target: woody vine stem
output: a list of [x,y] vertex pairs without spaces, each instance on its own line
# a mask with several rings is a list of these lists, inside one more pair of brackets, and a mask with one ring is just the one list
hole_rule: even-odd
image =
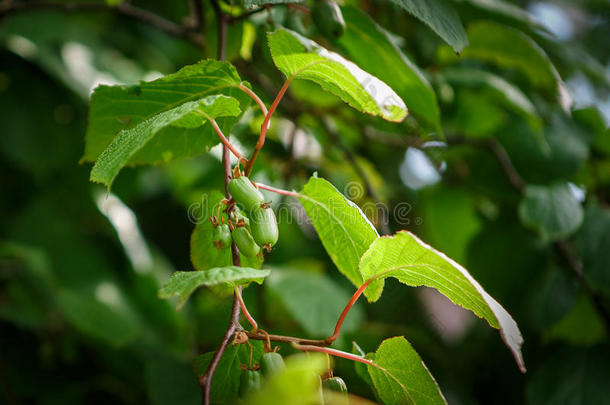
[[[242,286],[235,287],[230,321],[222,339],[214,354],[204,375],[200,376],[198,380],[202,390],[202,405],[209,405],[212,382],[217,367],[229,343],[237,332],[244,332],[239,322],[239,316],[242,312],[252,327],[252,332],[245,332],[246,336],[250,339],[288,343],[297,350],[320,352],[375,366],[373,362],[360,356],[327,347],[337,339],[342,324],[349,311],[367,286],[373,280],[369,280],[360,287],[349,301],[337,322],[333,335],[321,340],[306,339],[295,337],[269,334],[259,329],[257,323],[250,314],[241,295],[242,291]],[[264,145],[266,134],[270,126],[270,121],[273,114],[287,90],[294,77],[289,77],[284,83],[268,110],[260,98],[250,89],[241,83],[239,88],[251,97],[264,115],[264,120],[261,126],[259,138],[249,159],[244,158],[232,145],[214,120],[209,120],[223,144],[223,167],[226,199],[230,200],[226,209],[228,215],[235,205],[229,192],[228,185],[231,179],[230,151],[242,162],[245,162],[245,175],[249,176],[260,151]],[[229,20],[220,8],[217,0],[212,0],[212,4],[218,25],[218,51],[217,56],[219,60],[225,60],[226,38],[226,31]],[[283,195],[298,197],[298,193],[256,183],[257,187]],[[239,252],[237,247],[233,241],[231,247],[233,265],[241,266]]]

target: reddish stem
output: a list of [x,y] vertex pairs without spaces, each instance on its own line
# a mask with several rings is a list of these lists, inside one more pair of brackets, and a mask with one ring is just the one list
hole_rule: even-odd
[[329,344],[333,342],[337,339],[340,332],[341,327],[347,315],[353,306],[360,296],[368,286],[376,278],[371,278],[363,283],[353,295],[341,314],[337,322],[333,335],[325,339]]
[[240,160],[245,158],[233,147],[225,136],[222,131],[217,124],[215,120],[210,118],[209,121],[224,145]]
[[251,315],[248,310],[243,299],[241,292],[237,286],[235,288],[235,295],[238,300],[243,314],[247,320],[252,326],[254,332],[258,330],[258,326],[256,321],[255,320]]
[[296,349],[303,351],[311,351],[324,353],[335,356],[363,363],[369,365],[377,367],[377,365],[372,361],[360,356],[335,349],[324,347],[309,345],[301,345],[297,343],[290,344]]
[[258,96],[256,93],[255,93],[250,89],[241,83],[240,82],[239,88],[251,97],[255,102],[261,110],[264,116],[266,116],[268,112],[267,108],[266,107],[262,101]]
[[254,183],[258,188],[269,191],[279,194],[284,195],[296,197],[300,197],[300,194],[296,192],[286,190],[277,188],[263,184],[259,183]]
[[266,133],[268,132],[271,117],[275,111],[279,103],[283,97],[294,77],[293,75],[286,80],[281,88],[269,109],[262,124],[261,129],[260,135],[251,157],[245,169],[245,175],[249,176],[255,161],[257,157],[258,153],[263,146],[265,142]]

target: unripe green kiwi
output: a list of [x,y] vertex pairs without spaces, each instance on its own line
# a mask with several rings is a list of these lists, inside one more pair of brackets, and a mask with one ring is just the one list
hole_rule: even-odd
[[230,181],[229,186],[229,191],[235,201],[243,206],[247,212],[248,212],[257,207],[259,207],[265,202],[263,194],[256,188],[247,176],[241,176]]
[[246,227],[238,227],[233,230],[232,234],[232,238],[241,253],[245,256],[249,257],[253,257],[257,256],[260,251],[260,246],[256,243],[251,234]]
[[253,237],[257,244],[268,249],[276,244],[279,237],[279,231],[275,214],[271,208],[263,208],[259,207],[254,209],[250,212],[250,225]]
[[218,249],[227,248],[231,245],[232,239],[230,228],[227,224],[219,224],[214,230],[214,237],[213,235],[215,245]]
[[265,376],[269,376],[282,371],[286,368],[282,357],[279,353],[273,352],[269,352],[262,355],[260,363],[261,369]]
[[253,392],[260,390],[261,386],[261,375],[259,371],[253,370],[243,370],[240,377],[240,382],[239,393],[241,397],[245,396]]
[[331,378],[324,379],[323,384],[325,388],[330,390],[342,393],[347,394],[348,392],[346,384],[342,378],[338,377],[331,377]]

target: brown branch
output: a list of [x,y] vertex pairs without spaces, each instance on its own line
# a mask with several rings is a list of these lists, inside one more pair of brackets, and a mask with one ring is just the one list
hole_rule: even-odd
[[[236,292],[233,297],[233,305],[229,324],[222,339],[220,344],[216,350],[208,367],[204,375],[199,379],[199,383],[202,389],[202,405],[209,405],[211,388],[215,371],[231,339],[238,327],[241,328],[239,324],[240,304],[237,294],[241,294],[242,287],[238,286]],[[212,0],[212,5],[216,14],[218,26],[218,59],[225,60],[226,36],[226,18],[224,14],[221,10],[217,0]],[[226,198],[231,201],[231,196],[229,192],[229,183],[231,179],[231,167],[229,149],[223,143],[223,152],[222,159]],[[239,252],[239,250],[233,241],[231,247],[232,257],[232,261],[235,266],[241,266]],[[227,208],[229,212],[235,205],[230,204]]]
[[243,13],[237,16],[230,16],[228,20],[229,23],[234,24],[238,22],[248,18],[253,15],[257,14],[261,12],[269,10],[273,7],[282,6],[286,6],[287,8],[291,8],[302,11],[302,12],[309,13],[310,11],[307,7],[297,4],[275,3],[270,4],[266,4],[259,8],[243,12]]
[[249,339],[266,341],[267,339],[271,341],[283,343],[295,343],[316,346],[327,346],[329,343],[325,340],[317,340],[286,336],[270,334],[264,334],[248,332],[244,332],[248,337]]
[[184,26],[173,22],[149,11],[141,8],[136,7],[126,2],[120,4],[116,6],[111,6],[103,2],[76,2],[70,3],[47,1],[5,1],[0,6],[0,18],[10,14],[14,14],[22,12],[40,10],[52,10],[70,13],[75,12],[109,12],[114,13],[132,18],[176,37],[186,39],[199,46],[202,46],[204,42],[203,35],[199,32],[194,31],[191,27]]

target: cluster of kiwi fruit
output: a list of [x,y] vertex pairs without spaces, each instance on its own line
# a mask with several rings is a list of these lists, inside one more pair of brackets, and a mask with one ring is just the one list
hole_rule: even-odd
[[254,257],[261,254],[263,250],[268,252],[276,244],[279,237],[279,232],[275,214],[256,185],[248,177],[237,174],[229,183],[229,191],[235,201],[242,210],[233,210],[230,215],[228,223],[221,222],[215,217],[210,218],[215,229],[213,237],[215,247],[219,249],[228,248],[233,241],[241,253],[247,257]]

